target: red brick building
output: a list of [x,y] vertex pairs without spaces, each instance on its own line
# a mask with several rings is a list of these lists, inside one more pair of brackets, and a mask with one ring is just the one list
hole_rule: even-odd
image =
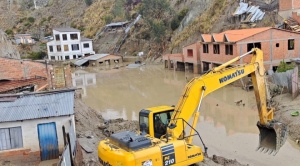
[[191,71],[194,73],[199,73],[200,71],[200,43],[196,42],[198,43],[196,43],[183,47],[183,53],[181,54],[169,54],[163,55],[163,59],[165,60],[165,67],[170,69],[173,68],[177,71]]
[[[182,59],[177,53],[174,58],[172,54],[164,55],[163,58],[164,59],[166,68],[173,68],[176,70],[182,66],[177,64],[184,64],[184,69],[193,68],[194,73],[201,73],[230,60],[251,50],[252,48],[257,47],[263,50],[266,69],[274,69],[283,60],[290,63],[291,59],[300,57],[300,33],[297,33],[280,29],[268,27],[262,28],[245,29],[235,30],[230,30],[216,34],[202,34],[200,37],[200,41],[194,44],[184,47],[181,55]],[[237,64],[250,62],[251,57],[250,55],[241,59]],[[167,65],[172,63],[174,65]]]
[[287,19],[289,17],[293,17],[294,19],[299,21],[300,19],[299,20],[300,10],[300,1],[298,0],[279,0],[279,10],[278,14],[285,19]]
[[16,93],[24,91],[39,91],[47,89],[59,89],[68,87],[72,87],[71,69],[69,65],[59,64],[51,65],[44,63],[37,62],[29,60],[25,60],[4,58],[0,58],[0,93]]
[[49,83],[48,75],[50,75],[51,66],[46,66],[45,64],[36,62],[16,59],[0,58],[0,93],[6,93],[15,91],[16,92],[22,89],[27,90],[26,88],[33,88],[37,90],[42,88],[43,89],[47,87]]

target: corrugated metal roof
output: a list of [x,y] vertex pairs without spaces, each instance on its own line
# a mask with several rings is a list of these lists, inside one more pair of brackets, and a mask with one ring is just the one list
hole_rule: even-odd
[[246,12],[247,12],[248,7],[248,3],[240,2],[239,6],[236,10],[233,15],[240,15]]
[[80,32],[80,30],[72,28],[56,28],[52,29],[60,32]]
[[84,59],[91,60],[97,60],[102,58],[110,54],[94,54],[96,55],[92,55],[84,58]]
[[80,66],[87,62],[89,60],[85,59],[82,59],[78,60],[74,63],[76,66]]
[[67,90],[56,91],[46,92],[34,93],[13,95],[9,96],[10,95],[0,95],[0,98],[4,98],[15,97],[15,100],[0,100],[0,122],[18,121],[23,120],[36,119],[50,117],[55,117],[74,114],[74,89],[69,89]]
[[106,27],[117,26],[123,26],[123,25],[128,23],[130,21],[126,21],[124,22],[119,22],[107,24]]

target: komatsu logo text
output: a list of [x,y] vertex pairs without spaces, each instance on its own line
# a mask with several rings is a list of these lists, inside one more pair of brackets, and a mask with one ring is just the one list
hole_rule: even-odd
[[230,74],[224,77],[219,79],[219,82],[222,83],[227,81],[242,74],[244,74],[244,69],[240,69],[242,70],[236,70],[236,72]]

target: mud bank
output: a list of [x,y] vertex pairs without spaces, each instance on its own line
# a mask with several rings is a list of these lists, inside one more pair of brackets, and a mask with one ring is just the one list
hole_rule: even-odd
[[[122,119],[105,120],[101,115],[101,114],[92,109],[85,104],[81,99],[77,98],[75,101],[75,117],[77,137],[82,147],[83,157],[84,159],[82,165],[89,166],[99,165],[97,154],[97,149],[99,141],[106,138],[109,134],[126,130],[136,131],[138,128],[138,121],[130,121]],[[197,165],[202,166],[244,166],[234,159],[227,159],[223,157],[214,155],[208,157],[202,162]]]
[[279,95],[275,97],[274,96],[275,106],[275,119],[276,119],[281,122],[286,124],[288,128],[288,133],[291,140],[295,142],[295,144],[296,144],[300,145],[299,143],[300,139],[300,115],[296,116],[292,116],[291,113],[297,111],[299,111],[300,113],[300,96],[294,99],[292,99],[291,94],[285,93],[286,94]]

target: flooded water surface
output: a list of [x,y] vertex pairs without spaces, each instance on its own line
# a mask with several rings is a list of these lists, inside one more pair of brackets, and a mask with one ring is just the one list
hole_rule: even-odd
[[[258,144],[259,134],[256,125],[258,119],[258,115],[253,91],[246,92],[240,88],[229,85],[208,95],[203,101],[201,108],[201,116],[198,122],[197,129],[208,148],[208,155],[210,156],[214,154],[223,156],[229,159],[235,159],[241,163],[256,166],[262,166],[266,165],[279,166],[283,165],[288,166],[294,166],[300,164],[300,148],[289,139],[280,150],[276,156],[270,155],[255,151]],[[147,65],[137,68],[125,68],[106,70],[93,69],[83,70],[76,70],[73,74],[73,84],[83,89],[83,99],[86,104],[92,108],[100,112],[105,119],[123,118],[129,120],[138,120],[138,114],[141,109],[161,105],[176,105],[188,80],[194,77],[195,75],[182,72],[176,72],[164,69],[162,65]],[[199,139],[195,138],[194,143],[202,147]]]

